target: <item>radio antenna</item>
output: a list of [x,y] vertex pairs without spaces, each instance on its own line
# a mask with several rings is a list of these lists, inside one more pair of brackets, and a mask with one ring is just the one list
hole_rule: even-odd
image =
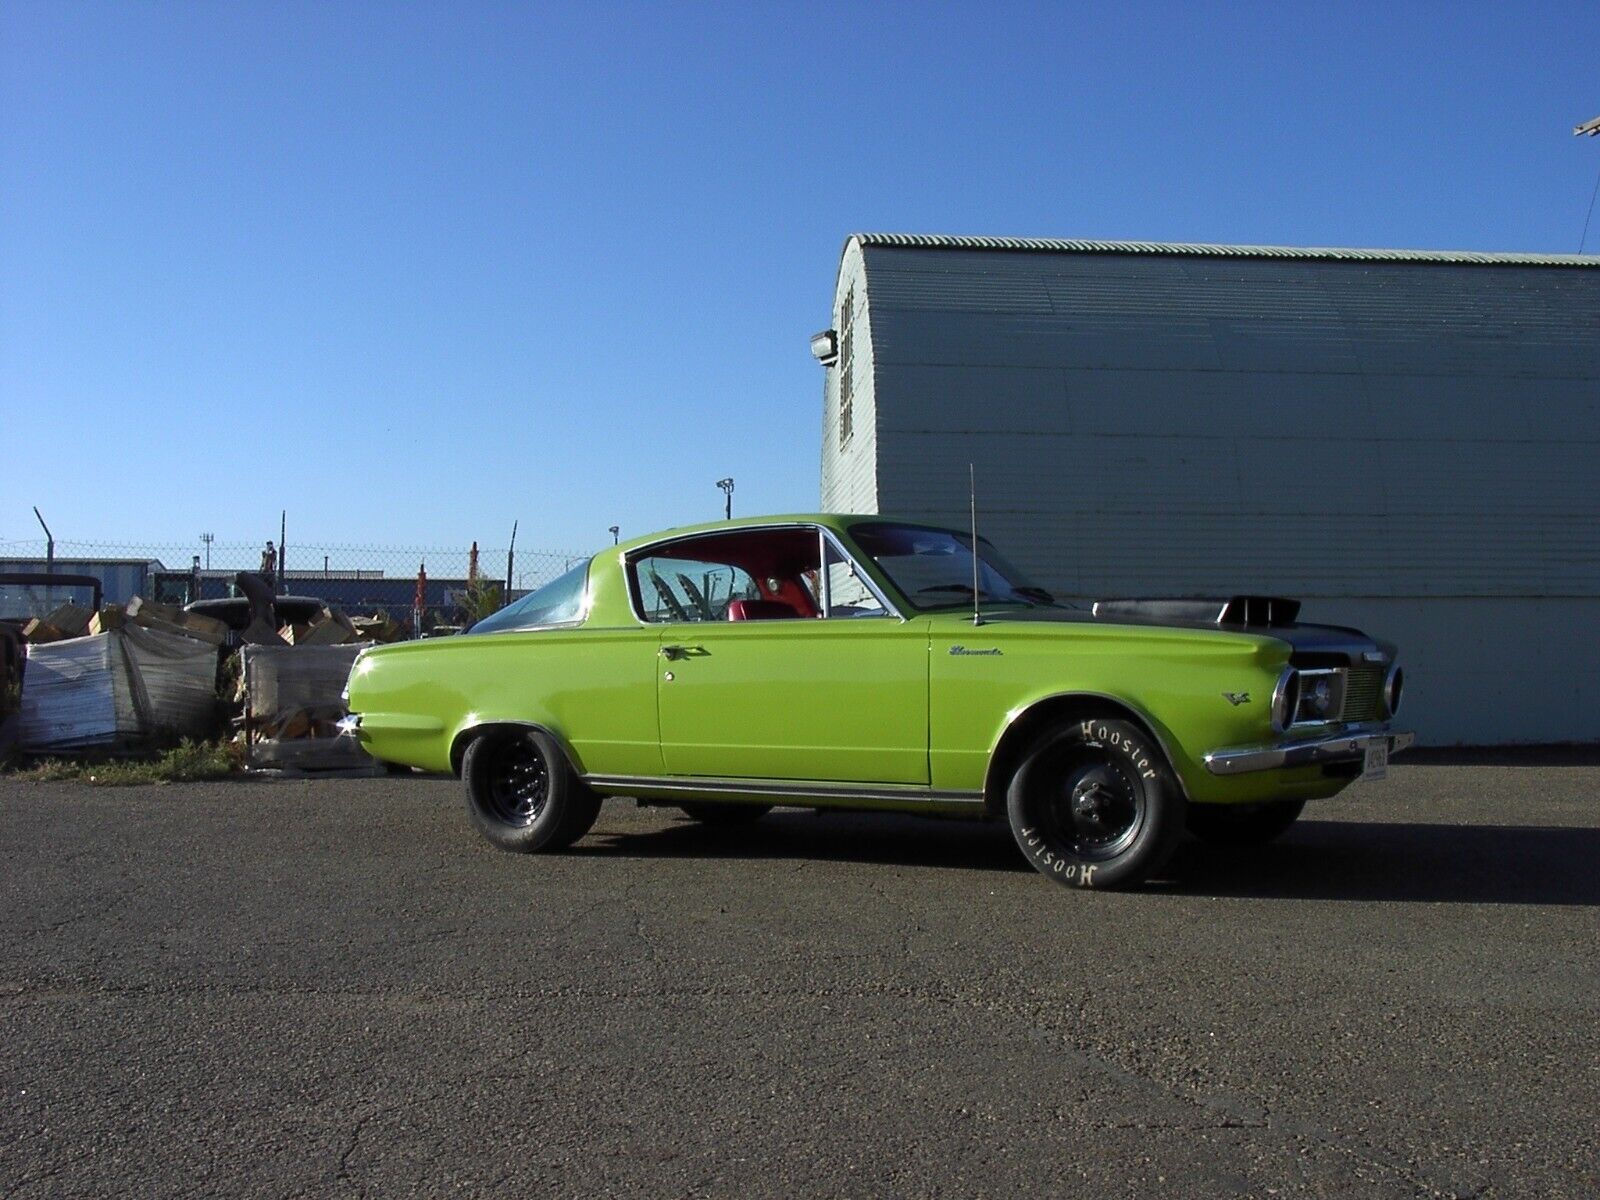
[[971,551],[973,575],[972,591],[973,595],[973,625],[979,627],[982,623],[980,609],[980,584],[975,489],[975,469],[973,464],[969,461],[969,500],[971,531]]

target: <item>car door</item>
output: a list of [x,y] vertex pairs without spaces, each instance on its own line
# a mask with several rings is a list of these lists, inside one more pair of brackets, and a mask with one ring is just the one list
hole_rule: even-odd
[[[669,775],[746,779],[923,784],[928,783],[928,621],[903,621],[860,584],[850,564],[829,541],[824,575],[811,574],[811,582],[827,599],[819,616],[726,620],[728,610],[699,604],[694,592],[747,596],[756,585],[734,567],[726,581],[705,573],[667,609],[659,630],[657,694],[663,764]],[[693,620],[697,610],[720,618]]]

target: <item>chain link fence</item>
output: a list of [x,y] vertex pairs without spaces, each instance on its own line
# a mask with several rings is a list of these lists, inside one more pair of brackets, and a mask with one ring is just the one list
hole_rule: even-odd
[[489,603],[507,601],[543,585],[589,557],[587,553],[517,548],[508,565],[507,547],[443,547],[290,543],[287,547],[214,541],[186,544],[55,541],[52,561],[44,539],[0,540],[0,571],[91,575],[100,578],[106,603],[121,603],[136,596],[155,601],[180,604],[235,595],[234,577],[241,571],[271,571],[279,580],[281,594],[314,597],[353,615],[385,614],[410,627],[421,584],[423,630],[460,623],[474,615],[471,585],[495,592]]

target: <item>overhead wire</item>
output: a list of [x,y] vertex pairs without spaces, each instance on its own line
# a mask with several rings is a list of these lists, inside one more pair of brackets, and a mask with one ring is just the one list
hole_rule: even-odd
[[1597,172],[1596,184],[1591,196],[1591,200],[1585,220],[1578,253],[1584,253],[1590,221],[1595,207],[1596,197],[1600,195],[1600,172]]

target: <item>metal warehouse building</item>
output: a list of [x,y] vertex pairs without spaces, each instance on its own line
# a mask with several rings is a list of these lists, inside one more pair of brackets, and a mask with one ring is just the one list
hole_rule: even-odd
[[830,331],[812,342],[826,366],[821,502],[827,510],[880,512],[965,526],[968,462],[976,464],[980,529],[1041,583],[1070,598],[1263,592],[1303,598],[1305,620],[1357,625],[1398,642],[1409,675],[1406,717],[1428,744],[1600,740],[1600,257],[1252,247],[857,234],[844,244]]

